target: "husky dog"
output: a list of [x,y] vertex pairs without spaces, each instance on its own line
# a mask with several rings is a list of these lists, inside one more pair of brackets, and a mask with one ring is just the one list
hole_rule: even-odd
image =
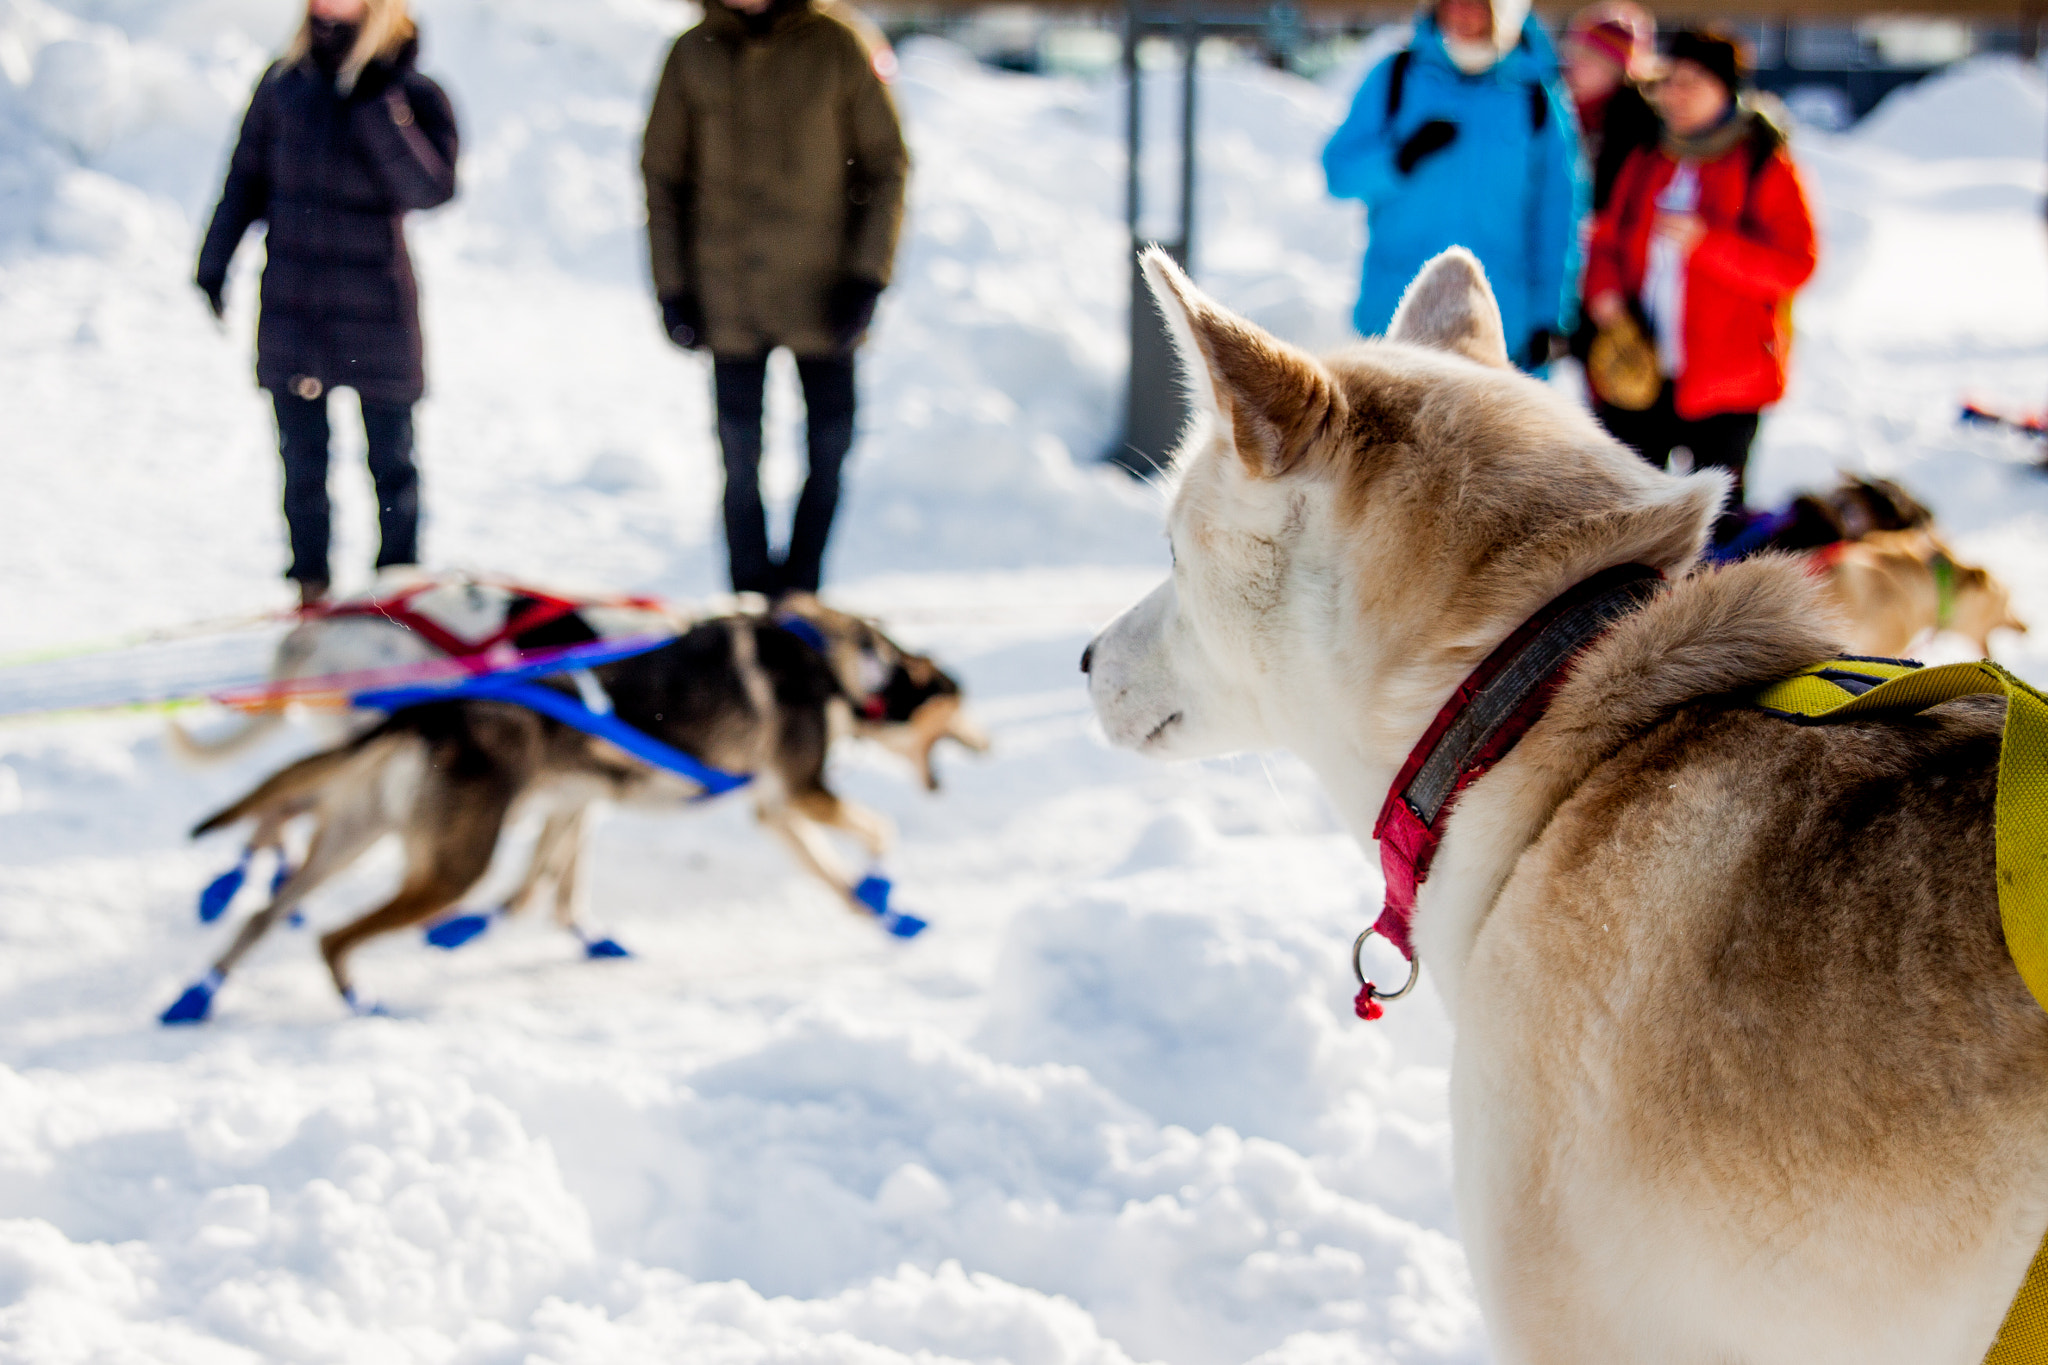
[[[398,892],[385,904],[323,936],[320,946],[338,992],[355,1004],[347,958],[362,941],[440,916],[485,876],[507,820],[521,810],[544,815],[531,865],[505,908],[516,913],[554,884],[556,920],[589,943],[576,909],[577,867],[588,808],[598,800],[670,804],[699,794],[688,780],[655,770],[608,743],[515,704],[463,699],[411,706],[347,742],[293,763],[194,829],[195,837],[248,819],[257,823],[251,847],[280,844],[286,824],[307,816],[314,826],[306,858],[239,931],[195,1001],[197,1012],[167,1016],[167,1023],[204,1018],[213,990],[272,926],[387,833],[402,836],[406,863]],[[761,822],[784,839],[801,863],[862,914],[875,912],[820,833],[826,826],[846,832],[878,858],[892,837],[885,819],[833,794],[823,781],[827,750],[836,734],[874,738],[916,765],[929,789],[938,788],[931,750],[943,738],[983,751],[989,742],[964,712],[959,685],[928,658],[900,648],[871,623],[799,597],[773,615],[730,616],[701,623],[657,650],[591,669],[620,720],[721,771],[748,778]]]
[[1567,400],[1510,367],[1495,299],[1475,258],[1453,249],[1413,282],[1386,336],[1319,360],[1281,343],[1206,298],[1156,251],[1143,264],[1188,370],[1194,410],[1168,526],[1177,564],[1169,580],[1106,628],[1083,656],[1096,713],[1115,743],[1168,760],[1282,745],[1312,765],[1362,842],[1404,760],[1469,673],[1554,598],[1617,566],[1645,565],[1666,578],[1579,653],[1521,742],[1458,796],[1414,908],[1412,940],[1458,1030],[1451,1093],[1458,1216],[1492,1342],[1502,1361],[1795,1365],[1981,1361],[2048,1226],[2048,1015],[2028,992],[2003,943],[1994,873],[1994,796],[2004,703],[1968,698],[1902,721],[1799,727],[1745,704],[1744,693],[1837,653],[1841,633],[1800,561],[1769,555],[1706,573],[1693,568],[1726,491],[1720,474],[1652,471]]
[[1849,624],[1847,640],[1856,653],[1891,657],[1901,654],[1916,640],[1939,630],[1950,630],[1970,641],[1980,656],[1988,656],[1991,631],[2004,628],[2025,634],[2027,627],[2012,613],[2008,588],[1985,569],[1959,563],[1930,530],[1873,531],[1859,540],[1834,547],[1821,557],[1828,596]]

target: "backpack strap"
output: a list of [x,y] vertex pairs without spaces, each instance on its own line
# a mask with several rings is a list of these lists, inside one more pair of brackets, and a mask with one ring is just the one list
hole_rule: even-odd
[[1414,49],[1403,47],[1391,60],[1385,110],[1385,126],[1392,127],[1403,101],[1408,73],[1414,58]]
[[[1403,48],[1391,58],[1384,119],[1385,126],[1391,128],[1403,103],[1407,78],[1415,55],[1412,48]],[[1550,114],[1547,90],[1540,79],[1527,85],[1531,134],[1540,133],[1547,125]]]
[[1784,137],[1762,116],[1758,116],[1746,142],[1746,150],[1748,178],[1753,182],[1776,153],[1784,144]]
[[1738,217],[1738,229],[1754,226],[1752,214],[1757,181],[1778,151],[1787,144],[1783,133],[1765,117],[1759,114],[1754,116],[1754,124],[1744,142],[1746,173],[1742,208]]

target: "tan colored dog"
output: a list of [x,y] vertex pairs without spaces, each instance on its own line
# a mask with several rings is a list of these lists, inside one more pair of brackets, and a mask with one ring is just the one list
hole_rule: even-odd
[[1902,656],[1916,640],[1939,631],[1952,631],[1968,640],[1982,657],[1989,657],[1991,631],[2004,628],[2025,634],[2027,626],[2013,615],[2008,589],[1983,568],[1958,563],[1936,536],[1923,529],[1870,533],[1862,539],[1831,548],[1824,557],[1827,594],[1848,624],[1848,639],[1853,652],[1886,657]]
[[1799,561],[1769,556],[1705,574],[1691,571],[1724,491],[1719,475],[1653,472],[1567,400],[1510,368],[1496,304],[1475,259],[1452,250],[1413,283],[1387,336],[1318,361],[1205,299],[1157,252],[1144,265],[1188,364],[1197,418],[1183,446],[1169,531],[1177,563],[1170,580],[1102,632],[1084,658],[1098,715],[1113,741],[1167,759],[1285,746],[1314,767],[1362,842],[1401,763],[1465,675],[1547,601],[1613,565],[1649,564],[1671,581],[1579,654],[1543,717],[1455,806],[1415,912],[1414,941],[1458,1029],[1452,1084],[1456,1204],[1482,1307],[1501,1361],[1791,1365],[1980,1362],[2048,1225],[2048,1024],[2004,950],[1993,873],[1993,800],[2002,706],[1973,698],[1907,721],[1799,727],[1744,705],[1744,692],[1837,652],[1839,633]]

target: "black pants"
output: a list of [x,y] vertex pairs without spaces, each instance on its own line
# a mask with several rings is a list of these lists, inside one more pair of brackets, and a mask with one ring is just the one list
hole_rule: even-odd
[[1728,470],[1732,476],[1730,503],[1715,525],[1714,541],[1722,542],[1741,532],[1744,522],[1746,464],[1759,426],[1759,414],[1753,411],[1717,414],[1689,421],[1675,412],[1674,385],[1667,380],[1653,406],[1637,413],[1596,401],[1596,415],[1608,431],[1655,467],[1665,469],[1671,452],[1679,446],[1690,450],[1694,470],[1712,467]]
[[[285,474],[283,502],[293,558],[286,577],[298,581],[329,582],[330,510],[327,485],[330,429],[326,394],[312,400],[277,391],[273,395]],[[367,461],[376,489],[380,535],[376,568],[416,563],[419,508],[418,477],[413,458],[413,426],[411,405],[359,401],[367,439]]]
[[780,564],[772,558],[759,482],[767,357],[715,357],[714,372],[718,432],[725,471],[723,510],[733,590],[773,594],[818,590],[826,545],[839,498],[841,467],[853,441],[855,410],[854,366],[852,356],[798,359],[797,366],[806,408],[808,471],[795,511],[787,550]]

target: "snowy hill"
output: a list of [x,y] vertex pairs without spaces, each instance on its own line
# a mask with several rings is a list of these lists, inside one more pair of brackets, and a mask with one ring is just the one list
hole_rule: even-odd
[[[232,849],[182,832],[309,737],[195,774],[170,761],[153,715],[0,726],[0,1361],[753,1362],[1280,1365],[1485,1359],[1449,1206],[1445,1020],[1426,992],[1371,1030],[1349,1020],[1347,946],[1378,894],[1378,876],[1295,762],[1275,757],[1163,770],[1097,744],[1073,667],[1083,639],[1159,571],[1158,497],[1092,465],[1115,432],[1125,307],[1118,90],[985,72],[943,42],[908,44],[898,86],[917,160],[910,237],[865,367],[863,433],[833,572],[845,596],[956,666],[999,748],[986,762],[948,761],[946,793],[926,798],[881,754],[848,750],[836,781],[899,823],[902,897],[937,927],[906,945],[848,918],[733,809],[612,818],[594,846],[593,904],[637,959],[593,965],[541,925],[511,925],[452,957],[395,940],[363,954],[361,972],[394,1017],[344,1020],[304,936],[278,936],[244,967],[204,1030],[167,1033],[152,1018],[219,945],[190,906]],[[223,336],[189,287],[190,258],[243,98],[284,27],[283,0],[0,0],[0,588],[0,652],[62,646],[280,604],[276,454],[249,363],[257,248],[246,249]],[[687,8],[658,0],[435,0],[421,4],[427,69],[447,81],[466,125],[464,196],[416,225],[434,392],[421,414],[432,557],[553,581],[698,595],[718,585],[705,367],[664,345],[641,276],[635,148],[646,89]],[[2042,126],[2039,74],[1988,61],[1899,97],[1856,132],[1796,144],[1825,214],[1827,263],[1802,302],[1793,396],[1768,422],[1755,482],[1763,499],[1855,467],[1905,478],[2036,622],[2048,621],[2048,481],[2022,467],[2033,451],[1953,425],[1962,389],[2023,403],[2048,389],[2048,296],[2037,147],[1986,130]],[[1341,342],[1362,235],[1355,211],[1324,199],[1314,155],[1349,94],[1248,67],[1206,72],[1199,276],[1227,300],[1304,345]],[[367,480],[342,460],[340,562],[367,563]],[[366,903],[393,869],[376,859],[310,907],[324,925]],[[781,377],[778,480],[794,491],[788,375]],[[2039,637],[2000,645],[2029,677],[2048,680]]]

